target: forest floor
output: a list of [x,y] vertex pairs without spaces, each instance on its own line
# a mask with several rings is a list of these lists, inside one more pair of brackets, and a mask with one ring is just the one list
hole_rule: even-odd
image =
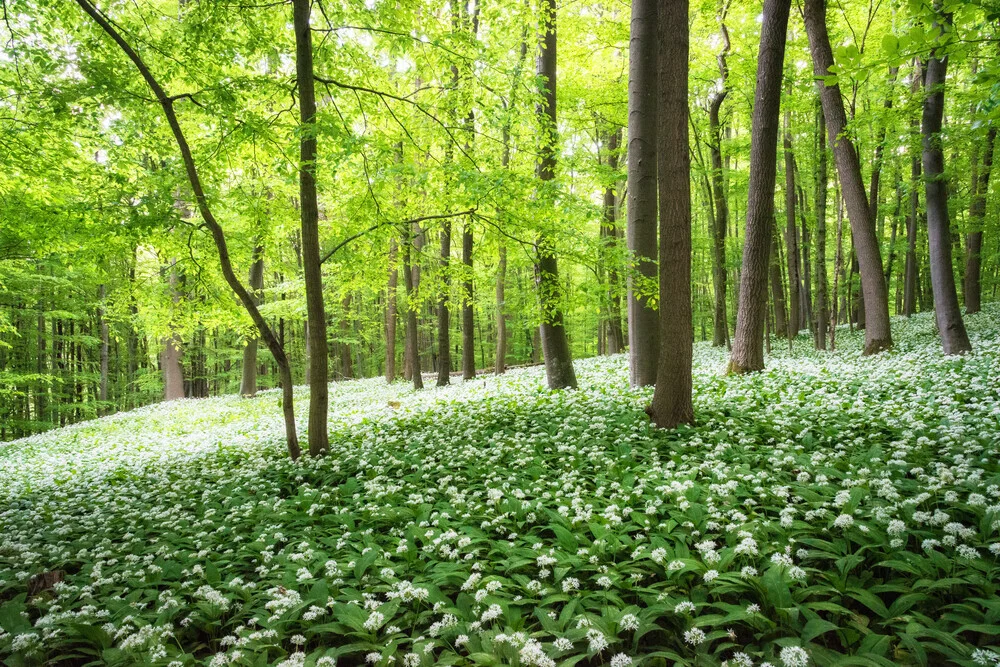
[[[167,403],[87,422],[0,446],[0,660],[1,664],[286,665],[501,665],[762,665],[996,665],[1000,656],[1000,307],[967,319],[975,352],[963,358],[944,358],[929,314],[893,321],[896,350],[870,358],[860,357],[861,337],[840,329],[836,353],[816,353],[804,334],[790,353],[779,343],[764,372],[746,377],[722,377],[726,353],[699,343],[695,357],[696,426],[668,432],[654,430],[643,411],[652,392],[628,387],[625,356],[577,361],[581,390],[549,393],[540,367],[414,393],[406,384],[375,379],[331,384],[330,454],[319,460],[288,461],[276,393]],[[296,408],[305,420],[305,389]]]

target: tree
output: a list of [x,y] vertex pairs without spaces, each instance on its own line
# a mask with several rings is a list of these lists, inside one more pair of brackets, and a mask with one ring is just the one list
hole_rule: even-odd
[[986,201],[989,188],[997,130],[996,126],[991,125],[987,132],[986,141],[983,151],[982,162],[980,166],[969,215],[970,230],[966,238],[966,253],[965,282],[963,292],[967,314],[980,313],[982,286],[981,276],[982,266],[983,230],[986,211]]
[[816,172],[815,195],[816,227],[816,286],[818,304],[816,308],[815,337],[817,350],[825,350],[827,346],[826,337],[829,320],[826,251],[826,211],[828,178],[827,167],[827,153],[825,121],[821,107],[818,103],[816,114]]
[[89,0],[76,0],[79,5],[118,46],[132,62],[152,92],[163,111],[182,157],[186,174],[201,216],[212,237],[217,250],[219,261],[225,280],[250,315],[278,365],[282,383],[282,405],[288,450],[293,459],[298,457],[300,453],[295,425],[293,392],[290,365],[274,333],[262,316],[252,297],[237,277],[230,262],[228,247],[223,230],[213,215],[187,141],[176,115],[174,105],[177,99],[167,95],[144,62],[106,18]]
[[688,69],[689,47],[688,0],[671,0],[660,4],[658,20],[658,83],[657,167],[659,188],[659,265],[664,268],[659,274],[659,333],[660,345],[656,384],[650,412],[653,420],[660,428],[673,428],[693,421],[692,384],[693,334],[691,302],[691,218],[690,161],[688,134]]
[[[556,255],[552,240],[542,233],[536,243],[536,280],[541,308],[540,336],[546,371],[547,382],[550,389],[575,388],[577,383],[564,323]],[[544,0],[541,9],[543,17],[537,73],[544,86],[538,111],[542,137],[536,173],[542,189],[541,196],[547,200],[551,197],[545,186],[555,177],[556,107],[556,9],[555,0]]]
[[757,77],[752,118],[749,192],[736,327],[728,373],[745,373],[764,369],[763,342],[769,272],[770,247],[774,242],[774,195],[781,86],[790,0],[765,0],[757,64]]
[[840,88],[831,72],[834,62],[826,22],[826,0],[804,0],[804,18],[816,77],[831,145],[851,226],[853,240],[859,266],[864,299],[866,319],[864,354],[874,354],[892,347],[888,305],[888,292],[882,274],[882,261],[868,198],[862,180],[860,162],[854,144],[846,132],[847,120]]
[[[792,151],[791,110],[786,108],[784,116],[784,135],[783,139],[785,174],[785,188],[786,224],[785,235],[789,293],[788,301],[789,309],[787,325],[787,336],[790,341],[796,337],[800,328],[801,319],[799,253],[797,239],[795,168],[794,156]],[[788,94],[790,105],[791,89],[789,85]]]
[[924,175],[931,277],[935,306],[935,318],[945,355],[962,354],[972,349],[965,327],[957,295],[952,260],[952,248],[947,198],[947,183],[944,171],[944,157],[940,134],[942,129],[944,108],[944,94],[948,61],[948,56],[943,45],[937,44],[928,61],[924,83],[925,91],[921,124],[923,149],[922,160]]
[[658,315],[649,296],[647,282],[655,284],[658,274],[656,262],[657,234],[657,129],[658,25],[657,8],[659,3],[654,0],[632,0],[629,57],[627,182],[627,245],[635,264],[628,276],[628,295],[627,299],[630,378],[632,385],[647,386],[656,382],[659,351],[659,330]]
[[[241,382],[239,392],[241,396],[254,396],[257,391],[257,363],[258,341],[256,336],[248,340],[243,352],[241,370]],[[263,246],[255,245],[248,283],[255,302],[259,305],[259,295],[263,285],[264,262],[263,257]]]
[[727,62],[727,57],[731,47],[729,34],[725,22],[727,7],[723,7],[720,18],[720,34],[723,46],[717,57],[720,76],[720,83],[709,99],[709,138],[712,174],[711,179],[712,192],[715,211],[712,233],[712,261],[715,304],[713,335],[713,346],[720,347],[725,346],[729,340],[729,331],[727,313],[727,280],[726,239],[729,215],[728,201],[725,190],[722,158],[720,109],[729,92],[728,83],[729,70]]

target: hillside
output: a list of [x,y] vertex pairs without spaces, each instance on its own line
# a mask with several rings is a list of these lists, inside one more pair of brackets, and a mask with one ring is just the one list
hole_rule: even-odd
[[836,354],[817,353],[803,336],[792,356],[777,348],[763,374],[723,378],[725,352],[695,345],[695,427],[656,432],[643,412],[652,392],[629,388],[624,355],[577,361],[580,390],[549,393],[539,367],[416,393],[406,384],[374,379],[331,384],[330,455],[293,464],[284,449],[278,393],[170,402],[83,423],[0,446],[0,658],[4,665],[69,664],[220,665],[445,664],[597,665],[730,664],[818,665],[997,664],[1000,632],[1000,308],[967,318],[975,353],[944,359],[929,315],[892,321],[898,346],[890,353],[862,359],[859,336],[840,330]]

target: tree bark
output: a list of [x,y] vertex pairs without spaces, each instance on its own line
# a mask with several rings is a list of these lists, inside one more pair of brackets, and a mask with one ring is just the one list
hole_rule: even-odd
[[[255,396],[257,389],[257,364],[258,338],[255,336],[248,340],[242,356],[240,395],[250,397]],[[264,262],[263,257],[263,247],[258,244],[253,250],[253,261],[249,275],[249,288],[255,304],[260,304],[260,291],[263,287]]]
[[494,370],[497,375],[503,374],[506,370],[507,332],[507,321],[505,307],[505,284],[507,268],[506,246],[501,242],[499,249],[498,264],[496,282],[496,300],[497,308],[496,319],[497,333]]
[[815,202],[816,218],[816,286],[817,291],[816,324],[816,349],[825,350],[827,346],[827,332],[829,321],[826,252],[826,207],[828,178],[827,165],[827,153],[825,121],[821,106],[817,105],[816,151],[817,149]]
[[438,374],[436,386],[446,386],[450,384],[451,359],[450,346],[450,313],[448,304],[450,288],[450,278],[449,273],[451,249],[451,223],[450,219],[445,219],[442,225],[440,247],[440,261],[441,285],[438,306]]
[[[616,249],[619,236],[617,225],[617,198],[616,181],[605,186],[603,197],[603,209],[604,217],[600,229],[603,258],[607,273],[607,310],[604,316],[604,333],[606,337],[605,354],[619,354],[624,347],[624,336],[621,325],[621,302],[619,294],[619,272],[616,264],[617,256]],[[607,147],[607,163],[610,173],[617,175],[618,167],[618,155],[620,128],[615,128],[606,133],[604,143]]]
[[300,153],[299,176],[300,212],[304,277],[311,352],[309,370],[310,397],[308,423],[309,451],[312,456],[319,456],[328,450],[328,359],[327,326],[323,293],[318,224],[319,217],[316,181],[317,132],[312,43],[309,21],[311,4],[310,0],[293,0],[293,16],[296,50],[296,72],[298,84]]
[[794,159],[792,151],[791,118],[790,110],[786,109],[784,115],[784,136],[783,141],[785,173],[785,194],[786,222],[785,235],[787,270],[789,291],[788,298],[789,311],[787,325],[787,336],[790,342],[798,335],[801,321],[799,255],[797,239],[796,198]]
[[673,0],[660,3],[658,22],[659,53],[658,58],[659,84],[657,166],[659,178],[659,265],[670,269],[659,272],[660,345],[656,384],[650,412],[653,422],[663,429],[693,422],[692,383],[693,336],[691,296],[691,233],[690,155],[688,133],[688,69],[689,47],[688,0]]
[[387,285],[386,332],[385,376],[388,383],[394,382],[396,376],[396,344],[398,317],[397,308],[398,269],[396,265],[398,251],[395,237],[391,237],[390,241],[389,254],[389,273]]
[[776,241],[774,233],[774,199],[781,86],[790,0],[765,0],[757,66],[757,80],[752,117],[750,171],[746,228],[742,262],[736,329],[728,373],[743,373],[764,369],[763,347],[764,321],[766,315],[770,249]]
[[944,158],[940,135],[943,121],[944,95],[948,57],[935,51],[928,61],[926,74],[922,121],[923,148],[922,159],[924,174],[931,280],[935,306],[935,316],[945,355],[962,354],[972,349],[965,327],[957,295],[952,260],[952,249],[947,201],[947,184],[944,172]]
[[406,225],[401,231],[403,242],[403,263],[404,285],[407,299],[406,304],[405,347],[404,353],[409,362],[414,389],[422,389],[423,385],[419,359],[417,321],[415,297],[415,274],[411,266],[411,249],[414,243],[413,225]]
[[[103,283],[98,286],[97,326],[99,333],[100,344],[99,363],[99,378],[98,399],[102,405],[98,406],[97,414],[103,414],[106,410],[105,404],[108,400],[109,370],[109,329],[105,314],[106,287]],[[39,353],[43,352],[43,347]]]
[[[654,285],[658,277],[657,263],[657,105],[658,69],[657,0],[633,0],[631,10],[628,98],[628,139],[627,244],[634,266],[628,273],[627,303],[630,381],[635,386],[653,385],[656,380],[659,350],[659,325],[657,312],[649,298],[647,284]],[[635,284],[639,276],[642,282],[638,291]]]
[[720,112],[721,106],[728,93],[728,73],[727,56],[730,49],[730,40],[724,14],[720,19],[720,35],[723,41],[723,47],[717,58],[720,74],[721,85],[719,91],[713,94],[709,101],[709,143],[711,159],[711,181],[715,212],[712,233],[712,259],[714,298],[713,346],[718,347],[726,346],[728,339],[726,238],[729,215],[728,203],[725,190],[721,144],[721,131]]
[[981,258],[983,242],[983,229],[986,210],[986,203],[992,167],[994,147],[997,135],[997,128],[992,125],[988,131],[981,164],[978,175],[978,182],[970,210],[970,230],[966,239],[966,263],[964,293],[966,312],[970,314],[981,312]]
[[[921,157],[920,152],[911,149],[911,166],[909,211],[907,219],[907,248],[905,256],[903,312],[908,318],[916,312],[918,285],[917,239],[920,223],[919,200],[919,186],[922,176]],[[923,74],[923,64],[915,58],[911,89],[914,94],[919,92]],[[916,118],[912,118],[910,128],[911,134],[916,135],[918,131],[918,122]]]
[[[536,242],[536,277],[541,307],[540,336],[546,371],[547,382],[549,389],[575,388],[577,383],[564,323],[557,263],[552,240],[543,234]],[[539,150],[540,158],[535,172],[544,192],[547,182],[553,180],[556,162],[555,147],[557,127],[556,120],[556,0],[543,0],[541,7],[543,18],[537,69],[537,74],[544,87],[541,104],[538,109],[542,141]]]
[[[181,362],[182,352],[180,348],[180,337],[172,330],[170,335],[164,339],[160,357],[160,364],[163,375],[164,387],[164,400],[168,401],[185,398],[183,373]],[[169,272],[169,282],[172,302],[176,305],[180,299],[177,287],[178,279],[176,269],[176,262],[172,260]],[[72,348],[69,355],[72,357]]]
[[804,0],[804,13],[806,29],[828,130],[829,141],[832,147],[851,226],[853,241],[858,257],[866,307],[866,320],[864,354],[873,354],[892,347],[887,290],[882,275],[882,261],[868,199],[862,180],[859,158],[853,143],[845,133],[847,121],[840,89],[838,84],[826,85],[825,79],[834,63],[826,22],[826,0]]
[[473,282],[473,248],[474,242],[471,218],[466,218],[463,227],[463,246],[462,257],[464,273],[462,284],[462,360],[463,380],[471,380],[476,376],[474,319]]

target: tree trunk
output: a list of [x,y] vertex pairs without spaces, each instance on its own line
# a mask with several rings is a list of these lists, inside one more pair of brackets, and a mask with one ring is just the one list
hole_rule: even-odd
[[340,322],[340,340],[338,344],[340,360],[341,379],[350,379],[354,377],[354,369],[352,351],[349,339],[351,335],[350,312],[352,301],[352,295],[348,294],[342,301],[342,306],[343,310]]
[[303,264],[311,356],[308,370],[310,390],[308,429],[309,437],[309,451],[312,456],[319,456],[328,450],[328,359],[327,326],[323,293],[318,224],[319,215],[316,185],[316,163],[317,149],[316,110],[311,32],[309,23],[311,0],[293,0],[293,12],[296,53],[296,71],[299,103],[300,147],[299,182]]
[[106,298],[106,286],[102,283],[98,288],[97,328],[99,332],[100,346],[99,366],[100,370],[98,394],[98,400],[102,403],[98,407],[97,414],[103,414],[106,410],[105,404],[108,400],[109,366],[109,328],[106,320],[104,303]]
[[407,299],[406,304],[405,346],[404,354],[409,363],[414,389],[423,389],[423,384],[420,369],[420,364],[417,335],[417,318],[415,298],[415,274],[411,266],[411,251],[414,241],[412,226],[404,226],[401,231],[403,242],[403,263],[404,285]]
[[866,307],[866,321],[864,354],[873,354],[892,347],[887,290],[882,275],[882,264],[879,246],[875,233],[868,197],[864,190],[859,159],[853,143],[845,133],[847,121],[839,84],[826,85],[825,81],[834,62],[826,25],[826,0],[805,0],[804,7],[805,23],[816,77],[820,79],[818,84],[829,136],[851,225],[853,241],[858,257]]
[[981,308],[981,259],[983,240],[983,231],[986,208],[986,203],[992,167],[994,146],[996,142],[997,130],[996,126],[991,126],[988,132],[981,164],[978,175],[978,182],[970,210],[970,230],[966,239],[966,261],[964,295],[967,314],[978,313]]
[[925,93],[922,118],[923,151],[922,158],[924,173],[931,279],[935,305],[935,316],[945,355],[962,354],[972,349],[965,327],[957,295],[952,260],[952,252],[947,197],[947,186],[944,170],[944,158],[940,135],[942,127],[944,106],[944,93],[948,56],[935,51],[928,61],[925,82]]
[[[164,400],[168,401],[185,398],[183,373],[181,365],[181,358],[180,339],[178,335],[172,332],[163,342],[163,348],[160,355],[160,362],[164,384]],[[176,262],[172,260],[169,275],[169,282],[172,301],[175,305],[180,301],[180,296],[177,290],[178,279],[176,269]]]
[[821,106],[818,105],[817,114],[816,147],[817,154],[815,202],[816,216],[816,268],[817,284],[816,331],[816,349],[825,350],[827,345],[826,339],[829,322],[827,279],[826,246],[826,207],[828,178],[827,167],[827,154],[825,122]]
[[[742,373],[764,369],[763,343],[771,246],[777,242],[774,232],[774,199],[781,86],[790,0],[765,0],[757,66],[757,81],[752,115],[750,171],[746,228],[742,262],[736,328],[728,373]],[[781,330],[783,322],[775,324]]]
[[[922,177],[921,156],[919,152],[914,150],[911,154],[911,168],[909,213],[907,219],[907,248],[905,256],[903,312],[908,318],[916,312],[918,284],[917,239],[920,219],[919,204],[919,184]],[[915,59],[912,77],[912,90],[915,95],[919,91],[923,74],[923,67],[919,60]],[[911,133],[916,135],[918,131],[917,121],[914,117],[911,121]]]
[[726,238],[729,215],[728,203],[725,190],[721,144],[721,131],[720,112],[721,106],[728,93],[728,74],[727,55],[730,48],[729,34],[722,15],[720,19],[720,35],[723,41],[723,48],[717,57],[719,67],[721,84],[720,90],[712,95],[709,101],[709,143],[711,159],[711,181],[715,212],[712,233],[712,261],[714,296],[713,346],[718,347],[726,346],[728,339]]
[[396,264],[398,251],[395,236],[390,239],[389,256],[389,273],[387,287],[386,334],[385,376],[388,383],[394,382],[396,375],[396,343],[398,318],[397,311],[397,296],[398,272]]
[[[247,341],[247,346],[243,349],[241,372],[240,395],[250,397],[255,396],[257,389],[257,364],[258,338],[255,336]],[[253,261],[249,275],[249,287],[255,303],[259,305],[260,301],[260,292],[263,288],[264,263],[263,258],[263,247],[258,244],[253,250]]]
[[[547,382],[549,389],[575,388],[577,383],[564,323],[561,300],[562,290],[559,281],[555,250],[551,240],[542,234],[536,242],[536,277],[541,307],[540,336],[546,371]],[[543,16],[540,49],[537,65],[537,74],[544,87],[541,103],[538,108],[541,142],[539,149],[540,158],[536,170],[537,177],[545,190],[545,183],[553,179],[556,162],[555,144],[557,127],[556,120],[556,0],[542,0],[541,11]]]
[[473,260],[472,255],[474,242],[471,218],[466,218],[463,227],[463,249],[462,256],[464,272],[462,284],[462,360],[463,380],[469,380],[476,376],[475,347],[473,286]]
[[658,97],[657,156],[659,183],[660,238],[659,265],[670,269],[660,272],[660,346],[656,383],[650,412],[653,422],[661,428],[672,428],[693,422],[692,384],[693,334],[691,296],[691,260],[692,248],[689,139],[688,134],[688,69],[689,47],[688,0],[673,0],[660,4],[658,23],[659,50],[658,59],[659,81]]
[[797,239],[796,198],[794,158],[792,151],[791,118],[790,110],[786,109],[784,115],[784,136],[783,141],[785,173],[785,195],[786,221],[785,236],[788,283],[789,287],[788,300],[789,309],[787,325],[787,336],[790,342],[798,335],[801,321],[799,254]]
[[772,240],[769,261],[769,273],[772,296],[775,323],[774,332],[778,335],[787,337],[788,327],[788,321],[783,276],[781,266],[781,254],[780,243],[776,224],[772,224]]
[[652,287],[656,285],[658,273],[657,266],[657,113],[658,61],[657,8],[659,3],[655,0],[633,0],[631,10],[628,95],[627,244],[634,266],[629,272],[627,303],[630,381],[635,386],[649,386],[656,382],[659,351],[659,328],[658,315],[649,298]]
[[[602,319],[604,320],[603,332],[606,336],[605,354],[619,354],[624,347],[623,333],[621,326],[621,308],[619,292],[619,272],[616,264],[617,260],[616,248],[619,236],[617,228],[617,180],[605,186],[603,200],[604,218],[600,228],[603,259],[607,270],[607,310]],[[604,142],[608,149],[607,164],[611,173],[617,175],[618,167],[618,155],[620,128],[615,128],[606,134]]]
[[506,246],[501,242],[499,249],[499,253],[496,283],[496,319],[497,333],[495,357],[495,374],[499,375],[505,372],[506,368],[507,336],[507,319],[505,309],[505,284],[507,268]]
[[440,251],[440,260],[441,284],[438,306],[438,369],[437,386],[447,386],[450,382],[451,361],[450,344],[450,313],[448,304],[450,287],[450,280],[449,271],[451,248],[451,223],[450,219],[445,219],[442,225]]

